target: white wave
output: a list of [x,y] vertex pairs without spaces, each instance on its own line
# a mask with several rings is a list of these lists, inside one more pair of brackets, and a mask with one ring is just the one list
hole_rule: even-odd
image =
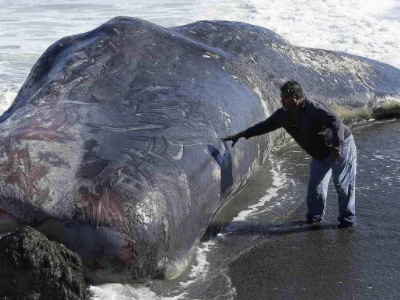
[[88,290],[92,300],[145,300],[143,299],[150,300],[159,300],[156,294],[146,287],[135,287],[130,285],[124,284],[106,284],[99,286],[90,286]]
[[273,30],[290,42],[299,46],[324,49],[345,52],[366,57],[387,63],[400,68],[400,12],[393,18],[384,18],[388,13],[400,7],[400,0],[306,0],[250,0],[230,1],[229,5],[227,1],[209,0],[201,4],[199,19],[220,19],[224,20],[246,22]]
[[384,15],[398,5],[400,1],[388,0],[327,0],[323,1],[317,0],[298,1],[288,0],[271,0],[267,1],[251,0],[246,4],[254,9],[254,13],[250,17],[242,16],[251,23],[271,29],[281,35],[290,42],[299,46],[332,50],[363,56],[400,67],[400,21],[384,19]]
[[210,241],[202,243],[202,247],[199,247],[196,252],[196,258],[197,264],[192,266],[192,268],[189,277],[190,281],[182,282],[179,284],[183,287],[187,288],[187,287],[195,282],[200,280],[206,276],[209,269],[209,263],[207,260],[207,252],[210,252],[212,247],[217,245],[217,241]]
[[[219,243],[221,237],[220,236],[210,241],[202,243],[198,248],[196,252],[196,260],[197,264],[194,264],[191,269],[187,280],[183,282],[180,282],[180,288],[173,293],[179,294],[178,297],[184,297],[181,299],[190,299],[185,296],[190,295],[191,288],[194,286],[202,286],[200,293],[204,290],[204,285],[208,285],[212,279],[208,278],[208,274],[210,269],[210,264],[207,259],[208,257],[208,252],[214,252],[218,250]],[[236,290],[232,283],[232,282],[228,275],[228,270],[225,265],[224,269],[218,274],[222,276],[224,282],[224,288],[220,292],[224,294],[219,294],[217,298],[211,298],[214,299],[227,299],[231,300],[235,299],[236,295]],[[162,298],[162,300],[175,300],[175,298]],[[176,300],[180,299],[182,298],[178,298]]]
[[229,300],[233,300],[237,297],[236,288],[233,286],[231,278],[226,274],[228,273],[224,273],[224,277],[226,278],[227,282],[227,293],[225,295],[226,299]]
[[9,108],[12,103],[17,95],[17,92],[12,91],[9,91],[5,92],[0,92],[0,115]]
[[[266,194],[258,200],[256,204],[250,206],[245,210],[241,211],[236,217],[234,217],[229,226],[224,229],[225,232],[234,232],[241,223],[256,215],[258,215],[264,212],[269,211],[275,207],[281,205],[281,201],[285,201],[285,198],[282,198],[277,202],[272,205],[267,206],[265,205],[274,198],[278,196],[278,191],[287,185],[287,181],[286,174],[281,171],[281,166],[279,162],[274,160],[272,154],[267,158],[274,166],[271,170],[273,182],[272,183],[272,187],[266,190]],[[223,234],[220,234],[219,237],[223,237]]]
[[146,287],[138,287],[134,285],[124,284],[105,284],[100,286],[89,286],[88,290],[91,300],[183,300],[186,294],[187,293],[182,293],[179,295],[171,297],[160,297],[155,294],[150,288]]
[[208,272],[210,263],[207,260],[207,252],[211,251],[213,247],[217,245],[217,242],[213,241],[209,241],[201,244],[201,246],[197,248],[195,256],[197,263],[193,264],[187,281],[181,282],[179,287],[170,294],[175,294],[174,296],[166,297],[157,296],[150,288],[141,286],[126,284],[107,284],[96,286],[90,286],[88,290],[92,300],[148,300],[181,300],[186,299],[187,291],[186,291],[191,285],[204,279]]

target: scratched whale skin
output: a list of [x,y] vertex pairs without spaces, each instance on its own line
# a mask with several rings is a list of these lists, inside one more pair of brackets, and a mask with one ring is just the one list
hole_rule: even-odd
[[174,278],[182,272],[216,212],[251,179],[283,132],[279,131],[240,142],[233,148],[221,142],[220,137],[240,131],[268,117],[279,105],[279,86],[286,80],[295,79],[300,82],[308,96],[329,103],[335,102],[355,107],[374,104],[385,96],[398,96],[400,84],[400,71],[386,64],[342,53],[295,47],[270,30],[242,23],[215,21],[205,21],[174,28],[163,28],[140,19],[118,17],[89,32],[61,39],[48,48],[35,65],[13,104],[0,118],[0,234],[28,224],[78,253],[82,259],[87,280],[94,282],[123,282],[155,278]]

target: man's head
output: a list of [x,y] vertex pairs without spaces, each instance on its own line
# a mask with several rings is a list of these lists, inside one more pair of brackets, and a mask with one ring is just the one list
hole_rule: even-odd
[[292,112],[297,111],[303,102],[304,96],[304,94],[301,87],[297,81],[292,80],[286,82],[280,87],[281,95],[281,101],[284,109],[285,109]]

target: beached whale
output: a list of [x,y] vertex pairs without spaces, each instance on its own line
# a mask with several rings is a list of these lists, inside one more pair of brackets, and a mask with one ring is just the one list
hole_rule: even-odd
[[82,257],[87,279],[96,282],[114,282],[147,278],[171,278],[180,274],[189,261],[190,255],[218,209],[248,181],[262,164],[281,131],[253,138],[232,148],[221,142],[220,137],[240,131],[264,119],[279,107],[279,86],[286,80],[297,79],[309,97],[354,107],[373,104],[383,97],[399,95],[400,71],[386,64],[342,53],[295,47],[270,30],[242,23],[207,21],[167,29],[139,19],[118,17],[87,33],[64,38],[50,46],[35,65],[13,104],[0,118],[0,235],[26,223],[75,251]]

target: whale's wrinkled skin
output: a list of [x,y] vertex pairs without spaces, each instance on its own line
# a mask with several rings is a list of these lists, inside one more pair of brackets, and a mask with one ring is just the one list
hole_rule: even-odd
[[330,103],[335,102],[352,106],[372,105],[385,96],[397,96],[400,85],[400,71],[390,66],[370,60],[341,53],[295,47],[267,29],[241,23],[219,22],[199,22],[181,27],[166,29],[139,19],[118,17],[90,32],[62,39],[48,48],[34,67],[12,106],[0,117],[0,234],[26,224],[32,226],[75,251],[82,257],[87,278],[93,282],[114,282],[148,278],[171,278],[179,275],[217,210],[246,183],[261,165],[281,131],[253,138],[232,148],[221,142],[220,137],[240,131],[266,118],[279,107],[279,86],[286,80],[297,79],[309,96]]

